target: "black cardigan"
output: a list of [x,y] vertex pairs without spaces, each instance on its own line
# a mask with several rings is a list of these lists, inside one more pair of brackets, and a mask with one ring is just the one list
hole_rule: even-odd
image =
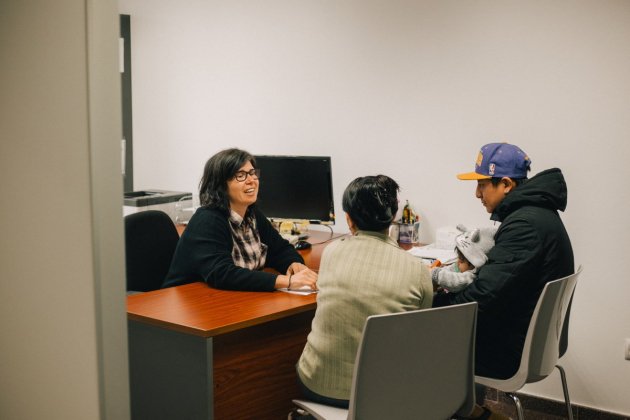
[[[277,275],[269,272],[249,270],[235,265],[232,256],[233,241],[227,215],[220,210],[202,207],[198,209],[190,220],[179,241],[168,273],[162,287],[170,287],[200,281],[204,281],[211,286],[221,289],[257,291],[274,291]],[[282,238],[263,214],[259,210],[254,209],[257,227],[261,240],[268,247],[266,265],[283,274],[293,262],[304,262],[302,258],[290,243]]]

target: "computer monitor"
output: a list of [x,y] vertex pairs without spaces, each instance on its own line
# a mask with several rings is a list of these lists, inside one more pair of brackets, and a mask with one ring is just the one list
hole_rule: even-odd
[[275,220],[307,220],[313,224],[322,224],[333,225],[335,220],[332,181],[331,158],[320,156],[274,156],[263,155],[255,157],[257,166],[261,171],[258,198],[256,204],[267,218]]

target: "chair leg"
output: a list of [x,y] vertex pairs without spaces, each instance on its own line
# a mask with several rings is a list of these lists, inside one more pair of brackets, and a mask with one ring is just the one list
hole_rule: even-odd
[[303,410],[299,408],[294,408],[288,415],[288,420],[315,420],[315,417],[314,417],[304,410]]
[[571,404],[569,394],[568,387],[566,379],[566,375],[564,370],[562,366],[558,365],[555,366],[559,369],[562,384],[565,402],[566,407],[567,411],[567,416],[568,420],[573,420],[573,417]]
[[507,395],[511,397],[514,402],[516,406],[518,419],[520,420],[524,420],[524,416],[522,406],[519,399],[516,395],[517,394],[510,393],[506,393]]

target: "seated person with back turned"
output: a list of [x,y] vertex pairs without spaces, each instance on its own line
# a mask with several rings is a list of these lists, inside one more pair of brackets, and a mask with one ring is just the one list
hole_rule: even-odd
[[[459,292],[435,295],[434,306],[450,305],[475,301],[479,304],[476,335],[475,370],[476,375],[501,379],[505,379],[514,375],[518,369],[529,323],[539,297],[546,283],[574,273],[574,261],[571,242],[557,210],[564,211],[567,204],[567,187],[560,169],[555,168],[542,171],[530,179],[526,179],[531,161],[519,147],[505,143],[491,143],[482,147],[477,158],[474,172],[457,175],[460,180],[477,180],[476,194],[492,219],[501,223],[494,238],[496,244],[488,253],[488,261],[478,271],[476,280]],[[495,418],[489,409],[478,405],[473,413],[474,418]],[[477,392],[478,404],[482,403],[483,393]]]
[[354,363],[366,318],[372,315],[415,310],[431,306],[433,292],[429,270],[421,261],[403,250],[388,235],[388,229],[398,210],[398,184],[386,175],[359,177],[351,182],[344,192],[342,201],[343,207],[352,236],[342,238],[330,244],[323,252],[319,273],[317,307],[306,345],[297,365],[298,381],[306,398],[313,401],[340,407],[348,408]]
[[[252,155],[245,151],[233,148],[221,151],[207,160],[200,186],[200,207],[190,220],[179,241],[163,287],[169,287],[199,281],[203,281],[212,286],[221,289],[259,291],[272,291],[279,288],[299,288],[305,286],[316,290],[317,274],[305,266],[302,257],[286,240],[282,238],[267,219],[255,206],[258,190],[260,172]],[[265,267],[271,267],[284,275],[261,271]]]
[[493,227],[489,228],[478,228],[471,230],[466,229],[463,225],[456,226],[462,233],[456,236],[455,241],[455,250],[457,254],[457,261],[447,267],[438,267],[432,270],[432,279],[434,286],[438,291],[445,289],[450,292],[456,292],[461,290],[474,281],[477,271],[487,262],[487,253],[494,245],[494,235],[497,229]]

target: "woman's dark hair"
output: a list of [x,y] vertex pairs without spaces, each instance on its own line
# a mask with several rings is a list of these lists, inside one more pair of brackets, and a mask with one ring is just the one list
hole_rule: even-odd
[[350,183],[343,193],[342,204],[343,209],[350,217],[360,230],[373,231],[382,231],[388,228],[391,223],[394,219],[398,210],[398,199],[397,194],[399,187],[397,183],[389,177],[384,175],[379,175],[375,176],[367,176],[357,178]]
[[205,165],[203,175],[200,182],[199,189],[200,205],[211,208],[217,208],[229,213],[230,206],[227,188],[227,182],[234,177],[238,170],[249,161],[256,168],[255,158],[249,153],[243,150],[231,148],[219,152],[209,158]]

